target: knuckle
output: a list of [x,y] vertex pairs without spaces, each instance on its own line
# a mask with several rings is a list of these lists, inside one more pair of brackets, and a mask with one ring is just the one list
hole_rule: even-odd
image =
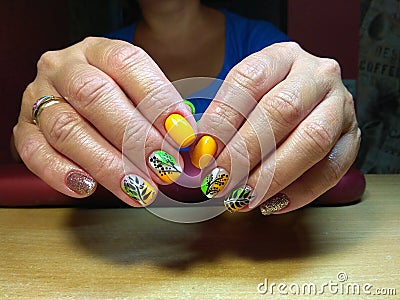
[[250,155],[246,145],[243,140],[234,139],[228,144],[227,148],[231,156],[231,161],[232,165],[234,164],[239,167],[244,170],[250,171]]
[[[205,131],[213,132],[217,131],[227,139],[221,139],[221,141],[226,142],[237,129],[238,124],[236,124],[235,120],[241,120],[242,116],[237,112],[229,108],[225,104],[221,103],[218,109],[214,111],[214,113],[205,115],[204,118],[206,121],[201,123],[206,127]],[[218,137],[218,134],[214,134]]]
[[71,112],[61,111],[63,112],[54,113],[48,120],[49,131],[48,132],[49,141],[54,145],[56,145],[60,148],[65,145],[67,141],[73,139],[73,137],[79,133],[80,125],[81,120],[77,113],[70,111]]
[[285,57],[290,57],[294,58],[298,56],[301,53],[305,53],[304,51],[298,43],[293,41],[289,41],[285,42],[275,43],[265,49],[269,48],[273,50],[277,53],[282,55],[283,52]]
[[286,41],[288,42],[284,42],[273,44],[277,47],[284,47],[284,48],[289,50],[293,52],[297,52],[302,51],[302,49],[300,45],[296,42],[292,41]]
[[359,148],[360,145],[362,136],[362,132],[360,128],[358,127],[357,126],[356,133],[356,143]]
[[272,119],[276,122],[280,124],[284,127],[288,126],[292,126],[298,123],[298,120],[303,117],[303,112],[301,106],[301,102],[300,97],[293,89],[292,91],[286,90],[282,90],[267,101],[263,102],[265,106],[265,110],[269,112]]
[[352,121],[356,119],[356,118],[354,101],[352,95],[346,90],[344,95],[342,98],[344,114],[344,116],[348,116],[348,121],[354,122]]
[[174,102],[170,102],[173,97],[171,94],[170,89],[164,85],[155,84],[156,79],[155,77],[155,81],[147,80],[142,87],[146,90],[146,96],[143,100],[142,98],[140,104],[140,109],[144,111],[153,112],[153,114],[146,117],[151,118],[149,121],[154,122],[156,118],[160,117],[164,118],[169,115],[175,104]]
[[259,87],[265,86],[266,80],[267,82],[266,70],[271,69],[267,60],[265,59],[261,59],[258,54],[254,54],[251,59],[246,59],[242,61],[239,65],[231,70],[228,80],[250,92],[252,95],[257,94]]
[[305,141],[306,145],[306,152],[311,154],[313,158],[325,156],[331,149],[335,141],[335,137],[329,125],[326,121],[318,120],[309,123],[305,128],[301,130],[300,134],[300,138]]
[[81,44],[85,46],[89,46],[97,42],[99,39],[98,37],[88,36],[89,37],[85,37],[81,42]]
[[340,65],[335,59],[329,58],[319,58],[319,65],[318,69],[319,73],[323,76],[333,76],[331,75],[337,76],[341,76],[341,69]]
[[345,94],[344,98],[346,102],[347,103],[353,108],[354,111],[354,101],[353,96],[347,88],[345,88]]
[[94,102],[100,99],[109,93],[113,88],[111,83],[107,80],[94,72],[86,71],[82,72],[77,72],[71,79],[69,83],[68,91],[71,96],[82,108],[86,108],[91,106]]
[[60,63],[60,57],[58,51],[48,51],[44,53],[43,53],[39,59],[37,63],[37,66],[38,72],[52,70],[57,69]]
[[22,99],[35,99],[36,96],[35,91],[34,82],[32,82],[28,84],[23,93],[23,95]]
[[148,56],[144,50],[139,47],[123,43],[119,43],[119,44],[111,49],[106,55],[106,63],[114,70],[122,72],[128,68],[131,68],[133,64],[146,65],[146,61],[148,61]]
[[[149,103],[153,104],[155,103],[164,111],[163,107],[165,106],[165,99],[172,99],[170,94],[171,88],[166,86],[168,82],[165,77],[161,76],[161,72],[158,67],[146,52],[142,48],[124,43],[122,43],[114,47],[106,54],[106,62],[115,73],[124,74],[131,77],[135,76],[134,80],[140,84],[141,95],[146,95],[146,99],[152,99]],[[153,101],[153,96],[157,101]]]

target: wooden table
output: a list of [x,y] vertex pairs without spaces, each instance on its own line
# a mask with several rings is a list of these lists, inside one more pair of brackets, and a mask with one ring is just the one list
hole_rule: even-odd
[[[355,205],[340,207],[309,207],[286,215],[264,217],[257,211],[245,214],[224,214],[210,221],[194,224],[177,224],[160,219],[144,209],[85,209],[63,208],[29,209],[0,209],[0,299],[306,299],[310,298],[361,299],[400,299],[400,175],[368,175],[367,180],[367,190],[362,202]],[[393,294],[397,296],[371,296],[365,295],[380,293]],[[313,297],[314,287],[319,295]]]

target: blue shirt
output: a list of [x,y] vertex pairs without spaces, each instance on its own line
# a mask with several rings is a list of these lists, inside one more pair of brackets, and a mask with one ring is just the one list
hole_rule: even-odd
[[[246,57],[270,45],[278,42],[289,41],[289,38],[281,31],[272,24],[263,20],[253,20],[232,13],[226,10],[221,10],[225,15],[226,19],[225,48],[225,54],[223,67],[216,78],[223,80],[231,69],[242,60]],[[194,105],[197,113],[203,113],[206,109],[221,84],[217,83],[195,95],[189,99]],[[132,43],[136,27],[136,23],[108,35],[107,37],[126,41]]]

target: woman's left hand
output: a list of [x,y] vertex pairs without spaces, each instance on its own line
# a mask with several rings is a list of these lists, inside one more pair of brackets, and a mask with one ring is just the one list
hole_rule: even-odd
[[[204,169],[209,175],[204,178],[202,189],[208,198],[226,196],[225,204],[230,211],[240,210],[247,211],[261,204],[262,214],[281,213],[297,209],[309,203],[335,185],[350,167],[356,158],[360,141],[360,131],[356,120],[353,99],[341,81],[340,68],[336,60],[316,57],[306,52],[293,42],[286,42],[272,45],[248,57],[232,69],[215,98],[199,122],[199,132],[212,137],[216,140],[217,150],[213,153],[216,160],[212,169],[208,167]],[[207,138],[202,138],[192,153],[195,165],[199,165],[199,158]]]

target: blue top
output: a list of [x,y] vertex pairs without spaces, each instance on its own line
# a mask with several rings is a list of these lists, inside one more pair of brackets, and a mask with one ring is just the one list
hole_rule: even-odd
[[[253,20],[232,13],[226,10],[221,10],[225,15],[226,19],[225,54],[223,67],[217,77],[219,79],[224,79],[229,71],[237,64],[246,57],[270,45],[278,42],[289,41],[289,38],[281,31],[272,24],[263,20]],[[197,95],[193,95],[189,100],[194,104],[197,113],[203,113],[208,106],[220,85],[221,84],[212,85],[211,90],[203,91]],[[136,26],[136,24],[132,24],[108,35],[107,38],[118,39],[132,43]]]

